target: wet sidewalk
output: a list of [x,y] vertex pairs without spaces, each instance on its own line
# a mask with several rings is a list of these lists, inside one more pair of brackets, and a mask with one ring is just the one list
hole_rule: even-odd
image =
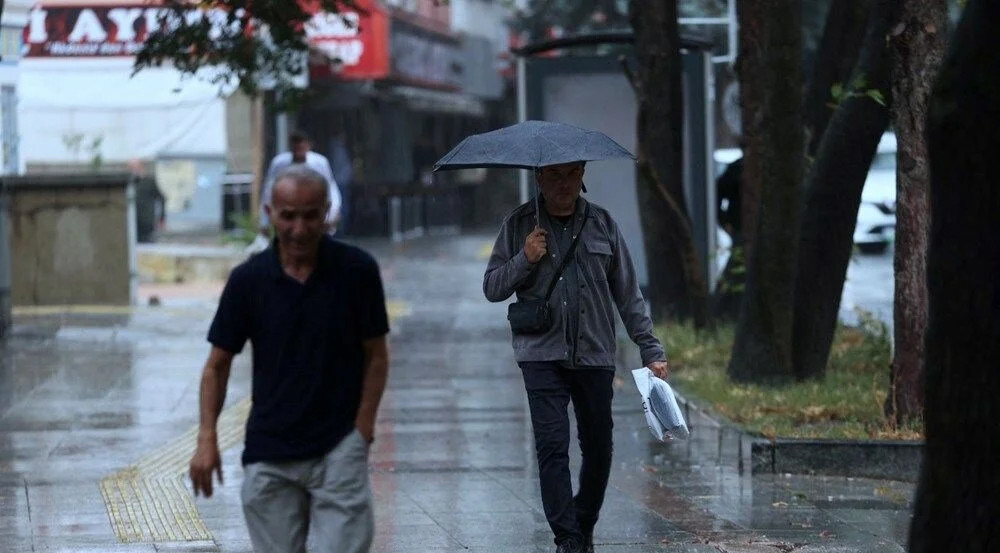
[[[176,551],[251,552],[239,502],[242,426],[248,407],[249,357],[237,357],[221,424],[225,482],[212,499],[192,498],[185,475],[197,420],[198,379],[208,346],[204,340],[219,285],[201,284],[196,288],[145,288],[144,293],[157,295],[161,305],[125,309],[19,310],[0,366],[0,552],[44,551],[129,552]],[[424,237],[401,246],[379,241],[364,242],[382,263],[392,321],[390,378],[371,455],[377,533],[373,552],[500,553],[555,551],[540,503],[530,424],[522,382],[511,352],[503,304],[489,304],[482,298],[481,277],[491,237]],[[595,533],[597,552],[902,552],[914,487],[908,483],[831,477],[743,475],[711,428],[694,428],[691,441],[666,445],[651,440],[631,378],[623,367],[616,379],[615,463],[605,505]]]

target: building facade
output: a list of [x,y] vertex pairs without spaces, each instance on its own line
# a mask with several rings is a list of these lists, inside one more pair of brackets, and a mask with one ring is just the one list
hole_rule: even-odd
[[511,122],[504,107],[508,87],[501,76],[500,53],[506,46],[506,9],[501,2],[478,0],[456,0],[446,3],[429,0],[395,0],[384,2],[362,2],[365,14],[347,15],[360,23],[347,29],[327,24],[308,32],[314,53],[310,74],[311,100],[290,118],[290,124],[308,133],[319,150],[330,158],[344,192],[348,234],[389,234],[399,238],[428,232],[453,231],[477,225],[477,196],[486,179],[485,170],[438,174],[432,172],[433,163],[464,137]]
[[226,170],[225,97],[229,91],[201,78],[185,78],[174,68],[147,69],[133,75],[134,55],[151,29],[159,25],[157,7],[141,0],[44,0],[31,7],[22,33],[24,54],[19,67],[19,98],[17,112],[20,129],[19,149],[22,166],[28,173],[133,171],[155,177],[167,230],[218,230],[221,218],[221,180]]
[[22,32],[28,22],[29,10],[33,2],[29,0],[9,0],[3,4],[2,20],[0,18],[0,145],[2,149],[0,153],[0,174],[16,174],[24,171],[20,153],[20,137],[17,108],[18,100],[19,65],[23,54]]

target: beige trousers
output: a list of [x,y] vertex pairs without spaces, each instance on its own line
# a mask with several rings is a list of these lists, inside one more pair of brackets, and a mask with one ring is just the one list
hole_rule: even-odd
[[368,445],[356,429],[323,457],[301,461],[279,462],[259,462],[246,465],[241,495],[248,529],[256,553],[305,553],[307,539],[311,526],[313,551],[327,553],[363,553],[369,551],[374,533],[374,525],[368,473]]

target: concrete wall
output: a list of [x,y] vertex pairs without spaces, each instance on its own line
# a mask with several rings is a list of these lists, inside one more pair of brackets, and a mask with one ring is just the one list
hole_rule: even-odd
[[254,116],[254,109],[253,100],[238,90],[226,98],[226,134],[227,148],[226,157],[227,171],[233,173],[253,173],[256,169],[253,149],[255,125],[253,120]]
[[11,300],[13,305],[131,304],[134,296],[135,215],[133,194],[128,175],[96,175],[49,175],[6,177],[3,182],[7,211],[5,219],[10,243]]

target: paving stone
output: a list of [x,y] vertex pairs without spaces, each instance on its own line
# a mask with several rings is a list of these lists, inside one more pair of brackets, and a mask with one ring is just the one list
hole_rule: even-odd
[[[232,421],[220,424],[230,438],[223,452],[224,481],[210,498],[193,499],[184,473],[197,421],[198,381],[208,348],[204,336],[213,311],[219,283],[192,285],[189,299],[177,285],[159,307],[138,306],[122,312],[16,313],[13,331],[0,353],[0,551],[251,552],[240,503],[240,415],[250,388],[250,355],[235,358],[225,411]],[[392,313],[392,366],[370,459],[376,523],[375,553],[527,553],[555,551],[542,509],[532,434],[521,377],[513,359],[503,305],[482,300],[483,249],[494,237],[473,236],[419,238],[401,247],[377,240],[361,241],[380,260]],[[728,551],[770,553],[780,542],[806,553],[853,551],[896,553],[906,541],[913,484],[857,478],[744,474],[719,448],[739,446],[725,428],[699,427],[691,441],[665,444],[654,441],[646,428],[629,375],[624,370],[616,377],[614,463],[605,505],[594,535],[600,553],[694,553]],[[121,535],[144,535],[157,516],[168,518],[158,508],[199,521],[211,539],[165,539],[135,543],[120,543]],[[137,493],[132,512],[110,513],[111,499]],[[571,467],[579,469],[579,451],[572,447]],[[128,476],[143,467],[142,481]]]

